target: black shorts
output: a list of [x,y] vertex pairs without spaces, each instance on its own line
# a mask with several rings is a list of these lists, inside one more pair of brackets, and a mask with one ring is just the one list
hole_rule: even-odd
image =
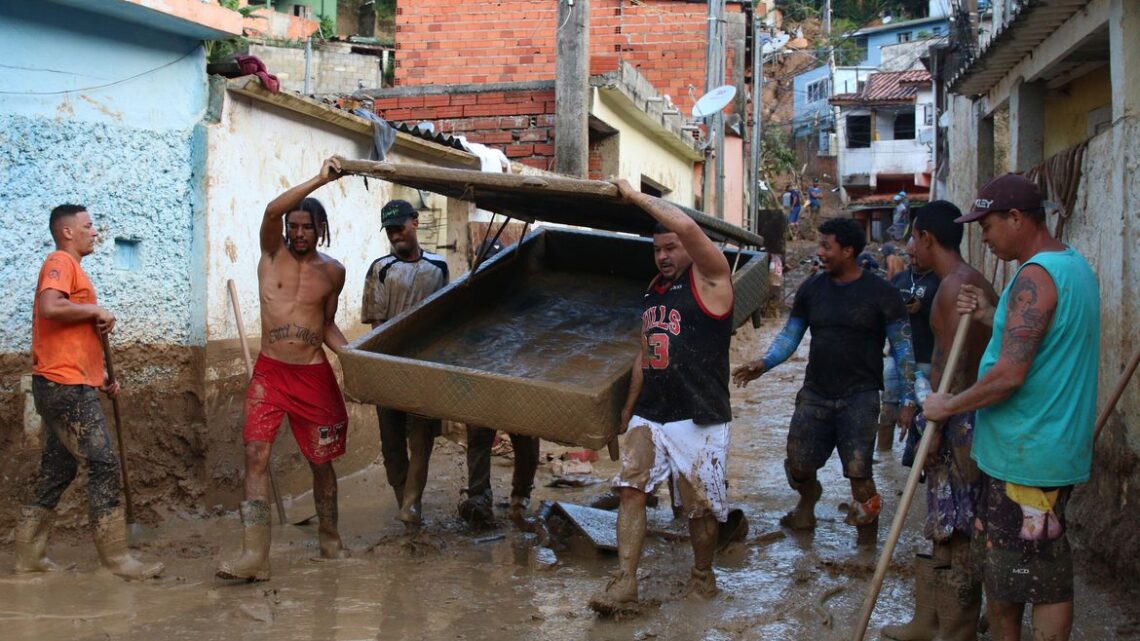
[[[1047,528],[1055,537],[1035,535],[1039,530],[1028,524],[1022,506],[1006,495],[1006,481],[983,476],[981,503],[973,539],[975,568],[982,572],[987,598],[1016,603],[1060,603],[1073,601],[1073,573],[1071,548],[1068,542],[1064,513],[1073,486],[1040,489],[1047,491],[1058,490],[1058,495],[1052,511],[1048,515]],[[1027,536],[1037,536],[1039,540],[1027,540]]]
[[814,472],[824,466],[834,450],[838,449],[845,477],[859,479],[872,478],[872,464],[880,407],[879,390],[859,392],[837,399],[828,399],[803,387],[797,395],[795,411],[790,424],[787,449],[787,458],[790,469],[801,473]]

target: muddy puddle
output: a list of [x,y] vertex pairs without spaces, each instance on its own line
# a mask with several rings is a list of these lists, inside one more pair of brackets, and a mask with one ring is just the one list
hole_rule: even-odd
[[[236,515],[180,511],[139,547],[144,556],[167,562],[166,579],[134,586],[97,571],[93,547],[88,539],[54,540],[50,550],[55,560],[79,564],[71,573],[31,578],[0,574],[0,638],[9,641],[125,639],[206,641],[214,639],[317,640],[487,639],[616,640],[680,639],[781,641],[847,639],[875,565],[875,551],[857,548],[853,529],[843,524],[838,504],[848,499],[849,488],[834,457],[820,474],[825,491],[818,509],[819,528],[809,536],[781,532],[776,520],[795,502],[782,468],[786,428],[805,363],[806,343],[796,358],[733,396],[735,416],[729,465],[730,495],[752,521],[748,540],[718,556],[716,568],[722,595],[708,602],[680,598],[692,559],[688,544],[654,537],[647,543],[642,564],[642,597],[659,600],[662,605],[639,617],[617,621],[597,619],[585,604],[616,567],[616,558],[573,541],[555,552],[559,562],[553,568],[535,560],[533,536],[514,531],[499,508],[500,529],[470,533],[454,514],[465,475],[462,446],[442,439],[437,444],[425,506],[427,528],[417,541],[403,537],[381,467],[375,466],[341,481],[341,531],[355,558],[337,562],[316,562],[315,526],[274,526],[271,582],[230,586],[213,580],[218,555],[235,553],[240,527]],[[1137,639],[1136,628],[1123,611],[1128,605],[1119,593],[1088,583],[1089,571],[1082,568],[1078,586],[1075,640]],[[926,547],[918,537],[918,507],[898,548],[867,638],[878,639],[878,627],[908,615],[911,601],[910,557]],[[892,515],[904,478],[897,451],[880,456],[875,472],[885,499],[884,515]],[[582,502],[605,487],[547,488],[551,472],[541,467],[534,499]],[[734,365],[760,351],[778,327],[742,331],[733,344]],[[683,534],[683,523],[673,523],[663,490],[661,506],[650,511],[650,529]],[[493,472],[497,500],[509,495],[510,461],[496,456]],[[593,476],[606,479],[616,471],[616,462],[597,461]],[[303,498],[290,506],[291,518],[302,518],[312,510]],[[0,566],[12,567],[11,544],[2,547]],[[566,449],[543,443],[544,452]]]
[[577,386],[592,387],[611,378],[627,366],[632,357],[631,349],[636,343],[641,285],[626,278],[589,274],[546,271],[518,283],[490,308],[485,308],[467,318],[451,319],[445,331],[428,342],[411,345],[398,354],[410,358]]

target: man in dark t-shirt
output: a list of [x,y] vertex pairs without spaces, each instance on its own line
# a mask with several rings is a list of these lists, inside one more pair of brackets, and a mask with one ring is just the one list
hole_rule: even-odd
[[735,369],[732,379],[741,387],[786,360],[795,351],[808,328],[812,334],[805,384],[798,394],[789,432],[785,468],[791,487],[801,494],[797,507],[781,519],[781,524],[794,529],[811,529],[815,527],[814,506],[823,491],[816,473],[838,448],[844,475],[850,479],[853,499],[845,522],[860,528],[860,534],[876,532],[881,502],[872,477],[872,458],[879,407],[879,393],[883,388],[882,349],[888,339],[904,383],[902,418],[909,422],[914,410],[913,357],[907,313],[895,289],[883,279],[857,266],[856,259],[865,244],[862,228],[852,219],[832,219],[819,226],[820,239],[817,254],[824,266],[821,272],[804,282],[797,293],[788,322],[764,357]]
[[[930,324],[930,312],[940,282],[937,274],[917,264],[911,248],[914,244],[908,243],[908,253],[911,257],[911,266],[890,280],[898,291],[906,307],[910,322],[917,370],[929,380],[934,339]],[[889,451],[892,445],[894,430],[898,417],[898,409],[900,400],[898,371],[891,357],[886,357],[884,361],[885,386],[882,401],[882,410],[880,414],[877,446],[880,451]],[[913,438],[915,446],[918,438]],[[912,447],[908,440],[908,449]]]

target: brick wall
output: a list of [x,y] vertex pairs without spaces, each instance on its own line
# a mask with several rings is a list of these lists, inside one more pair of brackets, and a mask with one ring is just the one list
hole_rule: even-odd
[[[465,83],[484,83],[550,80],[555,77],[555,38],[557,4],[552,0],[504,0],[463,4],[463,12],[456,14],[454,0],[398,0],[396,22],[396,86]],[[590,8],[591,75],[617,69],[619,59],[634,65],[661,93],[668,94],[683,111],[690,109],[689,84],[699,96],[704,89],[707,4],[677,0],[592,0]],[[731,77],[732,48],[727,49],[726,77]],[[738,13],[741,5],[728,5],[725,12]]]
[[554,153],[554,116],[555,106],[553,84],[548,87],[500,88],[484,90],[472,87],[467,90],[452,87],[445,93],[425,93],[418,95],[399,95],[374,98],[375,112],[389,122],[414,124],[425,121],[434,122],[436,132],[463,136],[469,141],[501,149],[510,160],[545,170],[552,169]]

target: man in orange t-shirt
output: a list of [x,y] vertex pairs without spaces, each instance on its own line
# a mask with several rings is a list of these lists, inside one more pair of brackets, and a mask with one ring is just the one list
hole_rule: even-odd
[[45,554],[55,508],[62,494],[74,479],[81,463],[87,467],[90,519],[95,525],[95,543],[103,565],[123,579],[138,580],[156,577],[165,569],[162,563],[144,563],[135,559],[127,547],[125,514],[119,498],[121,494],[120,470],[96,389],[114,397],[119,391],[118,383],[109,381],[104,370],[101,336],[114,330],[115,316],[97,303],[94,287],[80,265],[81,258],[92,253],[98,236],[89,213],[80,205],[62,205],[52,210],[49,225],[57,249],[47,257],[40,271],[33,310],[32,343],[33,367],[33,399],[44,424],[41,460],[34,501],[23,507],[16,533],[16,572],[45,572],[59,569]]

